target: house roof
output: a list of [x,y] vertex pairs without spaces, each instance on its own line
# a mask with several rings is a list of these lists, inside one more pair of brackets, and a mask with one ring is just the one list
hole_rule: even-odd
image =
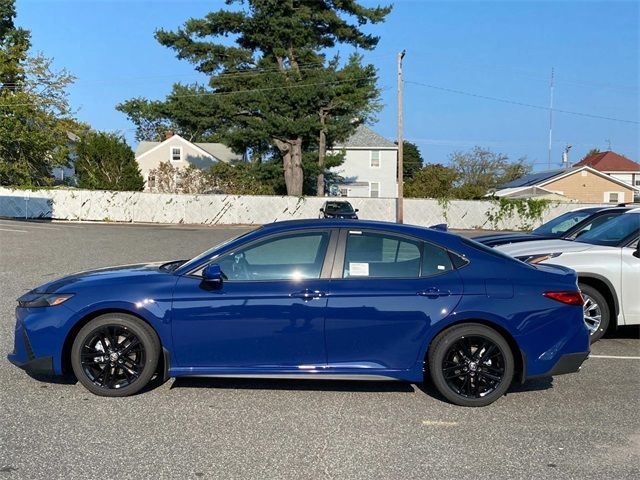
[[163,142],[155,142],[143,141],[138,144],[135,154],[136,158],[140,157],[160,145],[173,140],[177,140],[191,144],[220,161],[227,163],[235,162],[242,160],[242,156],[235,153],[225,145],[220,143],[199,143],[190,142],[178,135],[174,135]]
[[336,148],[369,148],[392,149],[396,149],[397,147],[395,143],[380,135],[364,125],[359,125],[354,132],[345,142],[336,145]]
[[559,179],[579,172],[585,170],[617,184],[636,191],[640,191],[640,188],[636,187],[616,178],[603,173],[588,166],[581,166],[568,169],[562,169],[533,173],[499,186],[496,190],[496,195],[507,189],[513,189],[518,187],[535,186],[542,187],[550,183]]
[[605,151],[586,158],[575,164],[574,166],[587,166],[603,172],[640,172],[640,164],[612,151]]
[[565,172],[565,169],[557,169],[555,170],[551,170],[533,173],[524,176],[507,183],[501,185],[497,187],[499,190],[506,189],[529,186],[536,185],[549,179],[559,175]]

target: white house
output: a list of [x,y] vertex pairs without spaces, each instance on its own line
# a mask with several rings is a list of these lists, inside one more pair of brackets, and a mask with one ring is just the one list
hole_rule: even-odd
[[242,160],[242,156],[236,154],[223,144],[217,143],[192,143],[176,134],[169,134],[163,142],[153,142],[143,141],[138,144],[135,154],[138,165],[145,182],[145,190],[149,190],[153,185],[154,179],[149,177],[149,172],[159,167],[161,162],[169,162],[176,168],[185,168],[191,164],[204,170],[219,162],[232,163]]
[[573,166],[588,166],[605,174],[622,181],[634,187],[640,187],[640,164],[612,151],[607,151],[598,153],[586,158]]
[[334,147],[333,152],[345,152],[345,159],[343,164],[330,170],[344,179],[341,183],[337,185],[341,196],[350,197],[374,197],[397,198],[397,145],[362,124],[347,141]]

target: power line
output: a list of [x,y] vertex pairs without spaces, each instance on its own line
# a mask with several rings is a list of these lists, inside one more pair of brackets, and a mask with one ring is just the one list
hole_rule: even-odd
[[[170,79],[180,77],[195,77],[204,76],[208,79],[241,77],[245,78],[271,74],[284,73],[296,73],[295,69],[283,70],[278,65],[273,67],[253,68],[242,70],[238,69],[229,71],[225,71],[215,75],[211,75],[202,72],[179,75],[173,74],[163,74],[118,78],[99,80],[92,80],[88,81],[80,79],[76,79],[73,84],[80,85],[103,84],[113,83],[118,84],[129,83],[136,80],[161,79]],[[297,70],[302,71],[324,70],[326,67],[324,63],[319,61],[298,64]],[[9,82],[0,84],[6,86],[39,85],[44,83],[23,81],[19,82]],[[372,59],[386,57],[389,55],[378,55],[374,56],[368,56],[365,63]]]
[[[531,104],[519,101],[495,97],[444,87],[418,82],[406,80],[406,83],[425,87],[437,90],[489,100],[531,108],[548,111],[551,109],[544,106]],[[633,120],[622,119],[594,114],[581,112],[578,112],[553,108],[552,111],[555,112],[562,113],[591,118],[601,119],[632,124],[640,124],[640,122]]]
[[[171,99],[178,98],[208,96],[223,96],[247,93],[256,93],[275,90],[283,90],[315,86],[330,85],[355,82],[369,78],[364,76],[357,78],[324,82],[320,82],[278,86],[234,91],[224,92],[202,92],[190,94],[174,95],[170,95]],[[5,107],[28,106],[36,105],[33,103],[23,103],[21,104],[0,104],[0,108]]]

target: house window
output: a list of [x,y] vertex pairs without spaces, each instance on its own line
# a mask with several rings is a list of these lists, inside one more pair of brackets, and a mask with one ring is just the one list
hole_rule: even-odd
[[624,202],[624,192],[605,192],[604,197],[604,201],[608,203],[620,203]]
[[640,180],[635,180],[635,184],[636,186],[640,186]]
[[170,157],[171,161],[181,161],[182,159],[182,147],[171,147],[170,152]]
[[379,168],[380,166],[380,151],[378,150],[374,150],[370,152],[370,167],[373,168]]
[[380,183],[378,182],[370,182],[369,186],[370,192],[370,197],[373,198],[378,198],[380,194]]
[[340,196],[344,196],[344,197],[348,196],[348,189],[345,187],[341,187],[339,191],[340,191]]
[[156,186],[156,178],[154,173],[149,173],[147,181],[147,185],[148,189],[154,189]]

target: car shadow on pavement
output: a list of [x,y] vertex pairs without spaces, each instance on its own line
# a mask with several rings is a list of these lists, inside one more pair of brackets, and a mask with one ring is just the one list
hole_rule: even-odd
[[[507,392],[506,395],[535,391],[545,390],[553,388],[553,381],[552,377],[538,378],[540,379],[531,380],[521,383],[515,380]],[[425,382],[416,384],[417,388],[426,394],[436,399],[449,403],[435,388],[431,382]]]
[[395,381],[343,380],[285,379],[203,378],[189,377],[187,378],[175,378],[170,388],[205,388],[228,389],[269,390],[304,391],[322,391],[379,393],[389,392],[410,393],[416,391],[411,383]]
[[27,372],[27,375],[33,379],[39,382],[45,383],[65,385],[73,385],[78,382],[76,378],[73,374],[57,375],[34,374]]

